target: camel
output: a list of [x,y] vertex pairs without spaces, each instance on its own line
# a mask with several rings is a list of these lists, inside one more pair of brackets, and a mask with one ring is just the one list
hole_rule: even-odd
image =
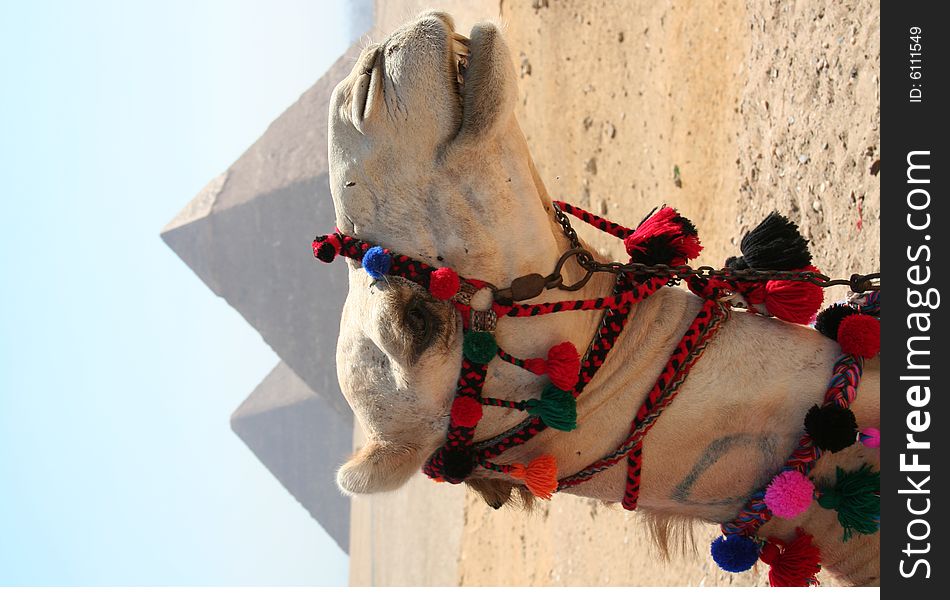
[[[457,33],[451,16],[428,11],[362,51],[351,73],[333,90],[329,112],[329,174],[338,230],[436,266],[452,267],[461,276],[505,285],[525,273],[547,273],[570,245],[553,217],[554,209],[514,114],[516,79],[509,50],[499,29],[491,23],[476,24],[467,37]],[[644,439],[639,509],[657,521],[684,518],[720,523],[731,520],[751,493],[767,484],[797,445],[805,413],[822,399],[840,349],[837,343],[810,328],[736,309],[718,332],[669,407]],[[347,494],[367,494],[397,489],[444,443],[462,355],[462,326],[452,303],[434,298],[421,286],[397,277],[374,280],[357,261],[347,259],[349,284],[336,351],[339,384],[369,442],[338,470],[338,486]],[[512,447],[498,459],[510,463],[549,454],[556,458],[558,475],[570,475],[613,450],[627,434],[634,415],[703,302],[684,289],[666,287],[633,307],[627,324],[605,364],[577,400],[577,430],[566,432],[548,428],[525,444]],[[790,540],[799,526],[814,535],[824,569],[853,585],[875,585],[879,577],[879,535],[857,535],[845,542],[834,512],[814,505],[796,519],[771,519],[759,536]],[[600,323],[601,311],[578,311],[498,321],[495,337],[513,356],[541,356],[549,347],[566,340],[586,349]],[[484,394],[499,398],[526,398],[542,389],[538,376],[496,360],[487,371]],[[868,360],[852,409],[861,427],[879,427],[879,359]],[[496,509],[524,491],[522,484],[507,474],[478,469],[466,482]],[[832,480],[838,467],[854,470],[867,463],[879,471],[878,451],[858,444],[820,459],[811,476]],[[623,462],[566,492],[613,503],[622,501],[626,472]],[[537,302],[608,296],[615,279],[610,273],[596,273],[580,292],[547,289]],[[524,414],[492,407],[476,426],[475,440],[489,439],[521,423]],[[578,281],[585,271],[569,260],[563,268],[566,281]]]

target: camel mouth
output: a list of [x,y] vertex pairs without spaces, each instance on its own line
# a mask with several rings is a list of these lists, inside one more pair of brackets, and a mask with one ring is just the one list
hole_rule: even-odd
[[352,122],[357,129],[362,131],[362,125],[372,107],[373,91],[379,87],[380,70],[379,65],[380,49],[377,45],[375,48],[370,48],[364,53],[356,67],[358,74],[354,82],[350,110]]
[[449,50],[455,78],[455,90],[464,112],[465,84],[465,79],[471,60],[470,39],[454,31],[450,31],[447,41],[447,46]]
[[426,17],[433,17],[440,22],[446,33],[445,44],[447,50],[450,66],[450,86],[456,97],[463,114],[465,107],[465,81],[472,57],[470,38],[456,31],[454,20],[448,13],[439,12],[424,13]]

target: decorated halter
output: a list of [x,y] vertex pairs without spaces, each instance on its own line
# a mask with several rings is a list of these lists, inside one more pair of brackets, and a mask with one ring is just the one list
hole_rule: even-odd
[[[327,264],[339,256],[359,261],[371,278],[401,277],[422,286],[436,299],[452,302],[462,318],[463,354],[445,443],[426,462],[422,469],[430,478],[458,485],[479,468],[510,475],[540,499],[581,483],[625,459],[629,468],[623,506],[631,511],[637,507],[644,436],[675,397],[684,380],[734,306],[802,325],[812,322],[824,299],[819,285],[833,285],[812,266],[806,241],[792,222],[774,212],[741,240],[742,256],[730,258],[723,270],[691,269],[686,264],[702,250],[694,225],[670,207],[661,207],[632,230],[564,202],[554,202],[555,216],[574,246],[560,258],[552,275],[531,274],[517,278],[503,290],[481,280],[462,278],[450,267],[439,268],[337,231],[313,240],[313,255]],[[825,310],[818,318],[818,329],[839,341],[845,354],[838,362],[825,403],[808,411],[799,447],[767,489],[753,495],[734,521],[723,525],[724,536],[712,542],[713,559],[726,571],[745,571],[760,559],[770,564],[771,585],[810,585],[820,567],[818,553],[804,531],[791,543],[756,538],[757,529],[772,516],[793,517],[806,510],[813,497],[824,507],[837,509],[846,535],[873,532],[879,519],[879,476],[867,467],[853,474],[839,473],[837,485],[819,492],[807,476],[822,451],[837,452],[858,439],[875,448],[880,434],[871,428],[859,431],[849,405],[854,398],[864,358],[876,355],[881,344],[876,293]],[[574,474],[559,479],[555,456],[545,454],[524,463],[500,464],[493,460],[510,448],[525,443],[547,428],[568,432],[577,428],[576,400],[603,363],[622,330],[632,306],[664,286],[682,282],[706,300],[632,422],[630,432],[616,450]],[[543,357],[516,358],[498,346],[494,333],[499,318],[532,316],[572,310],[603,310],[602,322],[583,358],[571,342],[556,343]],[[496,358],[548,379],[539,397],[520,400],[485,397],[482,392],[489,364]],[[623,240],[630,262],[599,264],[580,246],[566,213]],[[611,295],[600,298],[524,304],[547,289],[579,290],[597,270],[618,275]],[[526,412],[525,421],[492,439],[476,442],[473,435],[487,405]],[[561,267],[573,256],[588,273],[581,281],[568,286],[560,275]]]

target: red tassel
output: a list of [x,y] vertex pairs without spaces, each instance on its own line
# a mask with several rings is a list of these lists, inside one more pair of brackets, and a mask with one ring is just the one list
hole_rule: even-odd
[[[809,324],[814,319],[824,300],[823,289],[809,282],[798,281],[770,280],[766,284],[765,307],[770,314],[784,321],[801,324]],[[819,272],[814,266],[807,266],[803,271]]]
[[670,207],[664,206],[648,218],[623,240],[627,252],[635,262],[641,262],[647,264],[657,264],[664,263],[673,266],[685,265],[688,260],[698,257],[702,249],[695,228],[692,223]]
[[576,387],[579,380],[580,362],[580,356],[572,342],[566,341],[551,347],[548,352],[547,360],[539,358],[532,358],[523,360],[523,368],[539,376],[547,374],[554,385],[561,390],[569,391]]
[[796,538],[787,543],[777,538],[769,538],[761,550],[760,559],[770,565],[769,574],[769,582],[771,587],[806,587],[819,584],[815,576],[821,570],[820,561],[820,550],[814,546],[811,535],[804,532],[801,528],[796,528]]
[[531,358],[529,359],[525,359],[524,364],[525,369],[537,375],[544,375],[547,371],[547,362],[541,358]]
[[557,466],[556,459],[551,455],[543,455],[531,461],[527,466],[521,463],[515,463],[510,466],[509,474],[513,477],[523,481],[528,489],[537,497],[549,500],[558,487],[557,476]]
[[570,341],[566,341],[549,348],[546,369],[551,382],[560,389],[567,391],[572,390],[577,384],[579,380],[580,362],[580,356],[575,346]]

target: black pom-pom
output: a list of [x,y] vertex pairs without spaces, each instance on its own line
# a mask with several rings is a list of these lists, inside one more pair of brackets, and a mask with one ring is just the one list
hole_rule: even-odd
[[855,416],[849,408],[844,408],[834,403],[821,406],[813,406],[806,415],[804,422],[805,430],[819,448],[833,453],[845,449],[856,442],[858,430]]
[[856,314],[860,314],[856,310],[845,304],[836,304],[829,307],[819,313],[816,319],[816,329],[824,335],[829,338],[837,341],[839,326],[844,318]]
[[450,448],[443,448],[441,452],[443,465],[442,472],[443,478],[447,481],[454,484],[461,483],[471,474],[475,467],[476,463],[476,455],[467,448],[461,447],[452,447]]
[[337,254],[336,250],[330,243],[326,243],[321,244],[317,252],[317,258],[323,262],[328,263],[332,263],[335,258]]
[[743,256],[734,256],[727,259],[726,258],[725,265],[728,268],[738,270],[744,270],[750,268]]
[[[807,240],[800,233],[797,226],[784,216],[776,212],[772,212],[758,225],[744,236],[740,244],[742,256],[731,259],[726,264],[732,268],[776,269],[781,270],[800,269],[809,265],[812,259]],[[733,266],[729,264],[731,260],[742,266]]]

